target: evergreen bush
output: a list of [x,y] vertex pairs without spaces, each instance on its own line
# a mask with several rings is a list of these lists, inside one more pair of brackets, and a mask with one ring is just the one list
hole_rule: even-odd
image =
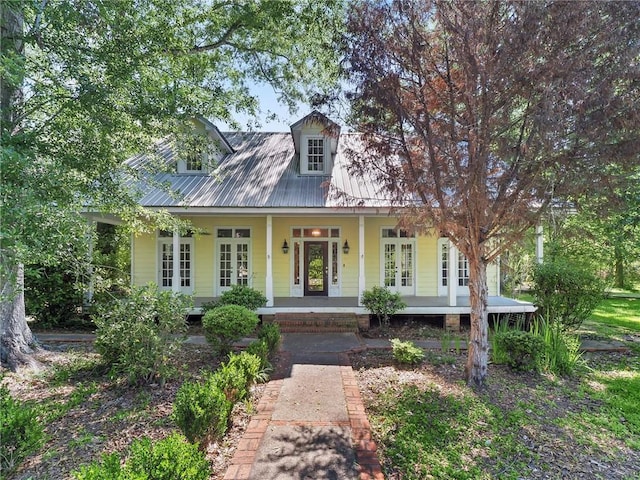
[[271,368],[271,364],[269,360],[269,347],[267,341],[264,339],[257,339],[249,344],[245,350],[245,352],[252,354],[256,356],[260,359],[261,365],[261,370],[265,371]]
[[420,363],[425,357],[424,351],[410,341],[402,341],[397,338],[391,339],[393,358],[401,364],[414,365]]
[[171,357],[180,347],[187,329],[186,318],[191,299],[183,295],[158,290],[154,284],[144,287],[134,287],[128,297],[97,305],[93,320],[97,327],[95,346],[105,362],[117,372],[127,376],[130,383],[158,381],[162,381],[175,372],[171,364]]
[[264,340],[267,344],[270,355],[276,353],[280,344],[281,340],[281,335],[279,325],[275,323],[267,323],[262,325],[258,331],[257,338]]
[[265,306],[267,302],[267,298],[259,291],[245,285],[236,285],[238,284],[232,286],[230,290],[225,291],[217,300],[203,304],[202,307],[203,314],[218,307],[225,305],[237,305],[242,306],[250,310],[254,311],[261,307]]
[[499,348],[506,355],[506,363],[511,367],[517,370],[524,371],[534,371],[538,369],[540,365],[540,360],[544,352],[544,342],[541,337],[533,333],[514,329],[496,333],[494,339]]
[[390,317],[407,306],[402,300],[401,295],[397,292],[392,292],[386,287],[375,286],[370,290],[366,290],[362,292],[362,305],[377,317],[380,327],[384,329],[388,328],[390,324]]
[[258,316],[252,311],[245,307],[237,305],[224,305],[213,309],[205,313],[202,319],[202,323],[205,337],[217,353],[224,355],[230,352],[233,342],[240,340],[242,337],[248,335],[254,331],[259,321]]

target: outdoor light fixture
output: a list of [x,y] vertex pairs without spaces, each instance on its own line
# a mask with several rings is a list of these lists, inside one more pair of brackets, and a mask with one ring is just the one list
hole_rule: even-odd
[[350,247],[347,240],[345,240],[345,241],[342,248],[344,254],[348,254],[350,250]]
[[285,239],[282,246],[282,251],[285,255],[286,254],[289,252],[289,246],[286,240],[287,239]]

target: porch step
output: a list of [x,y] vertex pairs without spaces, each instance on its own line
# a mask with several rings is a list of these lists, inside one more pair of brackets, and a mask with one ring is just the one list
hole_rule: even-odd
[[281,332],[290,333],[333,333],[358,332],[358,316],[354,313],[276,313],[272,322],[278,324]]

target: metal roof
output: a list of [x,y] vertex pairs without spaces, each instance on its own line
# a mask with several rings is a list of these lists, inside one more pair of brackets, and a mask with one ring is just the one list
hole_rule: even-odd
[[[358,145],[359,135],[351,133],[341,135],[331,175],[300,175],[299,170],[299,159],[295,152],[291,133],[221,132],[233,151],[220,160],[214,172],[178,174],[175,167],[176,159],[174,142],[166,139],[158,143],[154,160],[144,155],[139,155],[127,161],[127,165],[140,173],[133,184],[139,191],[141,205],[148,207],[231,208],[337,208],[351,206],[329,192],[342,192],[360,207],[386,207],[390,205],[370,178],[348,175],[346,151]],[[155,162],[165,167],[163,173],[148,167]]]

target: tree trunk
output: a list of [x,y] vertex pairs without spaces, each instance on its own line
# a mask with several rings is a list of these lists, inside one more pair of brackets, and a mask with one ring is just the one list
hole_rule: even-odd
[[27,367],[35,369],[39,369],[41,365],[31,356],[38,347],[37,343],[27,323],[24,302],[24,276],[22,264],[12,265],[6,255],[1,255],[2,261],[1,269],[3,274],[1,279],[2,283],[0,306],[1,321],[0,326],[0,356],[1,364],[14,372],[21,367]]
[[617,244],[614,249],[615,263],[615,287],[620,288],[624,288],[625,284],[624,279],[624,256],[620,247]]
[[471,315],[470,314],[471,327],[467,361],[465,369],[467,384],[473,387],[481,387],[487,375],[489,346],[488,337],[488,294],[486,264],[480,256],[470,255],[468,259],[469,265],[469,283]]

